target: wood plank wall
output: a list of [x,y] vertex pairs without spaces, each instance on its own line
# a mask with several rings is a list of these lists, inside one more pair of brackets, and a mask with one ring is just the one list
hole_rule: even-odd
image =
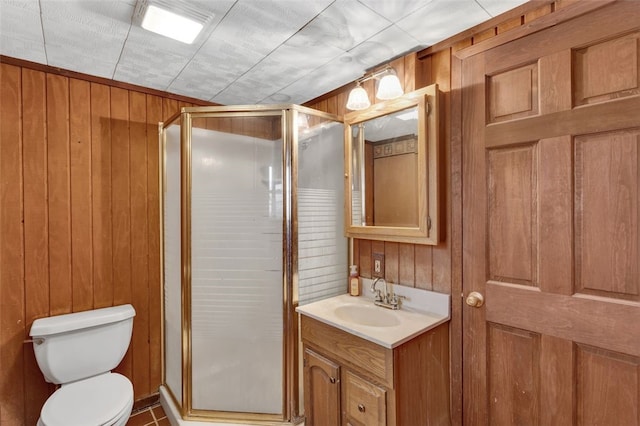
[[179,107],[193,105],[164,97],[29,68],[1,63],[0,68],[0,369],[0,422],[3,426],[36,424],[42,404],[55,388],[46,384],[36,364],[31,344],[24,343],[35,318],[127,303],[132,303],[136,310],[132,342],[125,358],[117,370],[132,379],[136,400],[156,393],[161,380],[161,314],[158,185],[158,123],[178,111]]

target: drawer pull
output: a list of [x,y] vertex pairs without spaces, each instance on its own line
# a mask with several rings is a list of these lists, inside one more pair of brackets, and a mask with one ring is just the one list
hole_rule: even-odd
[[334,377],[330,377],[330,379],[329,379],[332,384],[335,384],[336,382],[336,378]]
[[362,404],[358,404],[358,408],[359,412],[364,413],[366,409],[364,405]]

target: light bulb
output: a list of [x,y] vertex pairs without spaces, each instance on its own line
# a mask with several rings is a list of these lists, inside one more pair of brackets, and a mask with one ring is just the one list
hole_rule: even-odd
[[351,110],[362,110],[367,108],[371,105],[366,90],[359,85],[350,92],[347,103],[346,107]]
[[381,78],[378,85],[378,89],[376,95],[377,99],[386,100],[394,99],[403,95],[403,90],[401,86],[400,82],[397,76],[393,74],[388,74]]

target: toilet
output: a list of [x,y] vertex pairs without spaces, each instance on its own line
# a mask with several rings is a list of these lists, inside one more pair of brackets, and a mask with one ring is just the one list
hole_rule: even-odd
[[122,360],[128,348],[131,339],[135,310],[130,304],[50,317],[35,320],[30,331],[37,363],[47,382],[62,385],[46,401],[41,411],[37,426],[124,426],[129,418],[133,405],[133,387],[129,379],[120,374],[111,372]]

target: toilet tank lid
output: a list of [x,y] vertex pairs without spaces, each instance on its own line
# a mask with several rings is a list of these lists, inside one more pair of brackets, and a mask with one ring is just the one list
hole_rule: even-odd
[[66,332],[72,330],[77,330],[125,320],[135,316],[135,310],[131,304],[123,305],[86,311],[60,315],[38,319],[34,321],[30,330],[30,336],[35,337],[39,337]]

